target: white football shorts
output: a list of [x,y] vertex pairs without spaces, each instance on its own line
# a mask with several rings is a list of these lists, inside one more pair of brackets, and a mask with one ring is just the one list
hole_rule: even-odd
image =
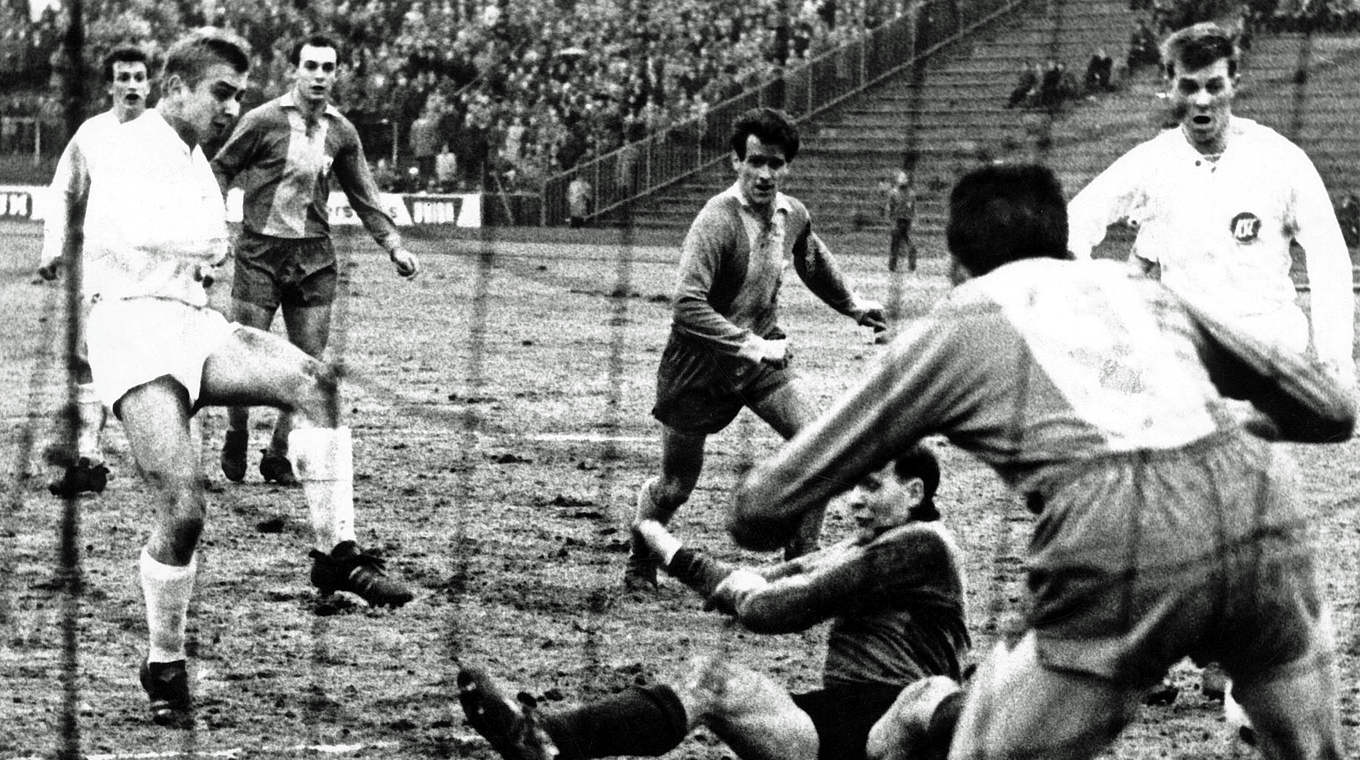
[[196,403],[200,393],[203,368],[206,361],[240,326],[229,322],[219,311],[189,305],[179,301],[159,298],[99,301],[90,310],[86,331],[89,359],[96,390],[102,402],[111,408],[131,389],[168,374],[187,390],[191,406]]

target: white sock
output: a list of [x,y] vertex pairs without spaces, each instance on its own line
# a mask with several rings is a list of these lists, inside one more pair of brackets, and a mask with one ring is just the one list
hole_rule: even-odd
[[315,547],[318,551],[329,554],[336,545],[345,541],[355,541],[353,490],[352,438],[348,427],[332,428],[311,428],[292,431],[289,436],[289,455],[295,474],[301,483],[309,509],[314,533]]
[[140,577],[145,599],[149,638],[148,662],[169,662],[186,659],[184,646],[187,611],[196,574],[196,554],[186,566],[165,565],[152,558],[144,547],[139,560]]
[[93,383],[77,385],[77,456],[86,458],[93,464],[101,464],[103,460],[100,442],[100,436],[105,420],[105,413],[103,403],[98,397]]

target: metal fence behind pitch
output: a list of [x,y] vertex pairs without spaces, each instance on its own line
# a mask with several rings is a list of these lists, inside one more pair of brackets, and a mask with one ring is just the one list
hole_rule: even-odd
[[750,108],[766,106],[781,108],[800,122],[833,106],[913,64],[968,33],[1023,4],[1025,0],[923,0],[894,19],[833,50],[786,70],[781,77],[764,83],[711,107],[704,116],[670,127],[549,179],[544,185],[541,223],[549,227],[565,224],[568,216],[567,187],[577,176],[582,177],[591,189],[591,216],[598,217],[618,210],[639,198],[711,166],[728,156],[727,138],[735,118]]

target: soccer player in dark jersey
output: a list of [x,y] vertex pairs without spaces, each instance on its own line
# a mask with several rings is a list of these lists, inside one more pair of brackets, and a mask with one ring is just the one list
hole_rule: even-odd
[[859,534],[813,553],[766,568],[734,567],[683,545],[656,520],[642,521],[637,529],[642,541],[663,560],[663,567],[752,632],[771,634],[797,632],[831,620],[821,689],[792,695],[767,676],[716,655],[696,659],[686,677],[670,684],[637,687],[576,709],[542,714],[506,698],[483,671],[468,668],[459,673],[460,699],[470,723],[507,759],[573,760],[620,755],[660,755],[675,747],[694,728],[704,724],[745,760],[854,760],[868,756],[886,757],[909,741],[918,759],[946,749],[962,696],[958,684],[970,643],[965,624],[962,560],[951,534],[939,524],[934,498],[939,479],[939,465],[930,450],[919,446],[881,470],[865,476],[852,491],[848,503]]
[[[246,113],[211,163],[224,192],[235,182],[244,189],[243,228],[235,242],[235,270],[232,291],[234,321],[267,331],[280,308],[290,341],[318,359],[328,344],[332,309],[338,278],[335,252],[330,237],[328,203],[332,177],[374,240],[387,252],[399,276],[413,278],[420,268],[416,257],[405,249],[392,219],[383,208],[355,126],[328,101],[337,76],[338,44],[324,35],[314,35],[296,44],[290,55],[295,84],[287,93]],[[225,477],[237,483],[245,477],[248,436],[248,407],[231,407],[220,464]],[[287,456],[290,416],[280,412],[269,446],[261,453],[260,472],[265,480],[293,486],[297,482]]]
[[[655,519],[665,525],[693,491],[702,468],[706,437],[728,426],[746,406],[787,439],[816,416],[789,365],[791,355],[788,339],[778,324],[778,294],[789,262],[812,292],[838,312],[878,331],[887,328],[881,304],[860,298],[848,285],[826,246],[812,228],[810,213],[800,201],[779,191],[800,148],[799,132],[784,113],[766,107],[745,112],[735,122],[730,141],[736,183],[709,200],[692,224],[683,243],[670,334],[658,368],[654,415],[662,424],[661,473],[639,488],[635,520]],[[629,589],[645,590],[656,585],[657,559],[634,540],[623,580]],[[785,549],[788,558],[815,547],[821,515],[810,515],[802,531]]]

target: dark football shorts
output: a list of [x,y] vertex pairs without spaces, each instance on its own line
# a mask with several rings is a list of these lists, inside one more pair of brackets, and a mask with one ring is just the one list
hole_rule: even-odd
[[1033,605],[1029,624],[1036,630],[1039,659],[1046,666],[1139,685],[1154,684],[1168,667],[1185,655],[1203,664],[1215,660],[1237,679],[1267,679],[1275,672],[1286,672],[1307,655],[1321,625],[1323,608],[1305,516],[1293,495],[1292,463],[1269,443],[1231,431],[1177,449],[1101,457],[1077,466],[1044,494],[1029,558],[1028,578]]
[[[716,353],[704,346],[673,331],[662,353],[658,370],[656,401],[652,411],[653,416],[668,427],[687,433],[710,434],[720,431],[733,421],[742,408],[757,403],[771,393],[794,381],[795,375],[788,367],[778,368]],[[783,338],[780,333],[767,338]]]
[[809,715],[816,729],[819,741],[818,760],[864,760],[866,740],[873,726],[892,706],[903,687],[894,685],[865,683],[850,685],[837,685],[810,692],[791,695],[795,704]]
[[273,237],[243,230],[236,244],[232,297],[272,311],[281,305],[303,307],[328,305],[334,301],[337,287],[337,269],[334,248],[329,237],[298,238],[294,239]]

